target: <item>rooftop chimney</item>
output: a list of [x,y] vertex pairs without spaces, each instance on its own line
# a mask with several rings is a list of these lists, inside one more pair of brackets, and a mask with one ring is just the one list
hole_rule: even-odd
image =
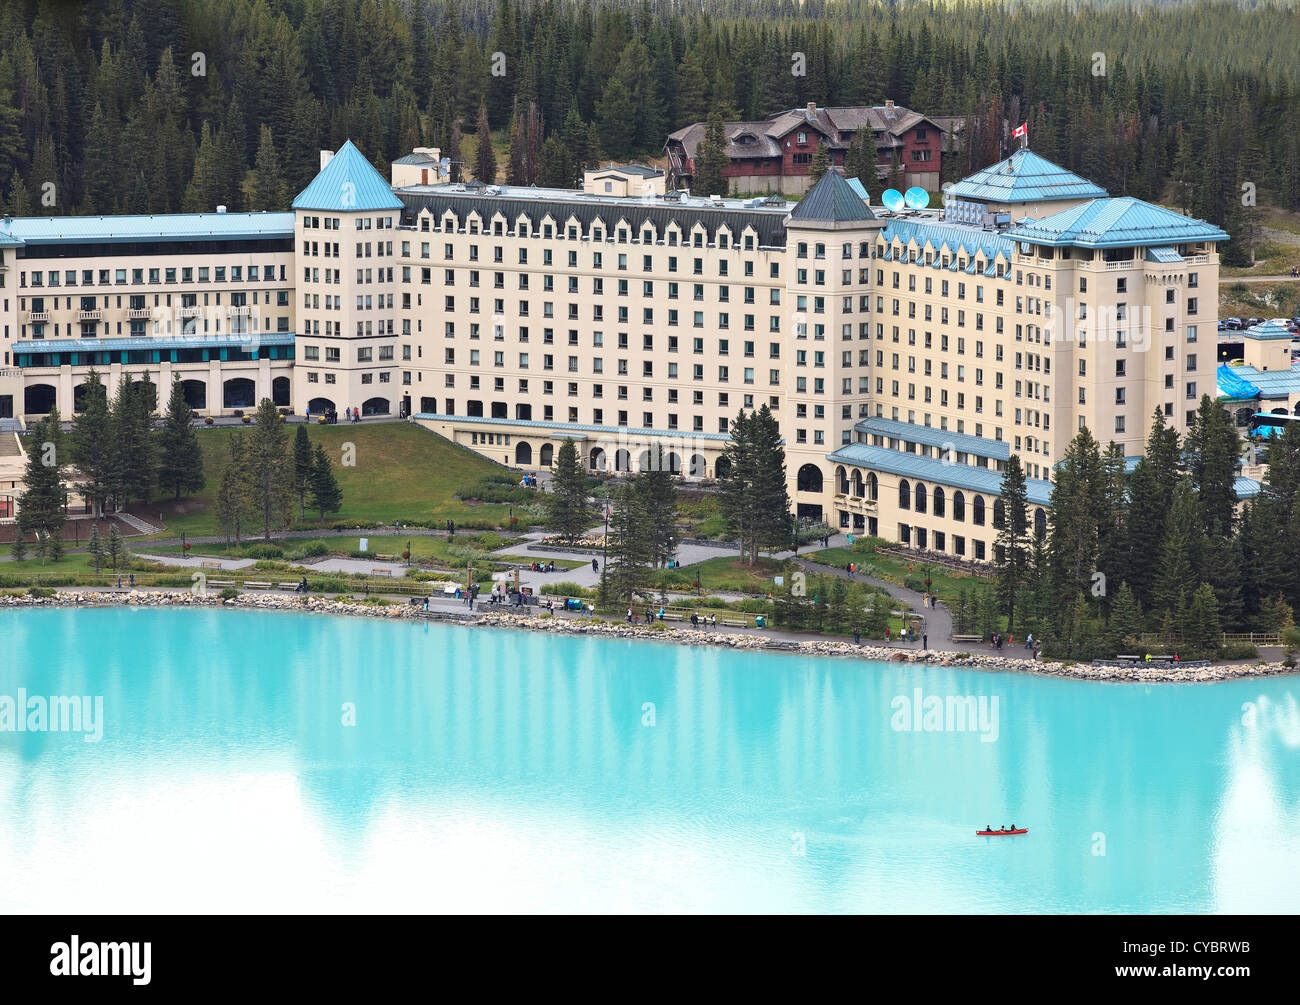
[[320,150],[320,170],[324,170],[334,156],[334,152],[327,150]]
[[808,101],[806,108],[807,117],[811,120],[816,119],[817,106],[815,101]]
[[225,214],[227,211],[227,207],[224,205],[218,205],[216,208],[216,214]]
[[885,111],[887,116],[891,118],[895,117],[895,105],[893,101],[894,100],[886,99],[885,104]]

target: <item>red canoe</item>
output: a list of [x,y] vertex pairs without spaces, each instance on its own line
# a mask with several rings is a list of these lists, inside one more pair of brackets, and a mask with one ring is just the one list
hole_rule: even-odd
[[1017,829],[985,830],[977,831],[977,836],[1006,836],[1027,834],[1028,828],[1022,829]]

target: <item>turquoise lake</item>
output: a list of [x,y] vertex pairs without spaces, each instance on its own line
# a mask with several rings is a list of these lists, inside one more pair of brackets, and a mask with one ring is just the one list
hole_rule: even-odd
[[[496,912],[1293,912],[1300,909],[1300,678],[1203,685],[1105,685],[1012,675],[365,619],[247,611],[118,609],[0,611],[0,703],[7,696],[102,696],[102,740],[67,731],[0,731],[0,912]],[[921,700],[983,700],[986,718],[931,730],[909,710]],[[1013,823],[1031,828],[1026,837],[976,838],[975,829]]]

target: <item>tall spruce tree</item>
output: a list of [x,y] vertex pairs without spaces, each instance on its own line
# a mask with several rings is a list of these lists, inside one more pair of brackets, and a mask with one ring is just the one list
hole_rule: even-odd
[[23,480],[24,488],[17,498],[17,534],[19,538],[33,536],[32,551],[42,559],[58,560],[63,554],[62,534],[66,518],[67,493],[64,478],[64,441],[59,411],[55,408],[32,428],[27,447],[27,460]]
[[556,453],[551,485],[551,490],[546,497],[547,513],[545,527],[565,540],[575,540],[592,525],[594,513],[588,498],[587,477],[582,467],[581,458],[572,439],[566,438]]
[[292,521],[291,503],[293,498],[293,463],[288,447],[288,439],[283,420],[271,399],[263,399],[259,406],[253,430],[249,439],[247,461],[252,499],[257,517],[261,522],[264,541],[269,542],[274,531],[287,527]]
[[[616,495],[610,518],[610,539],[604,577],[604,590],[609,601],[634,603],[638,595],[644,592],[648,578],[648,568],[654,557],[649,515],[646,508],[646,500],[633,482],[620,487]],[[636,481],[646,477],[643,472]]]
[[650,469],[641,472],[633,482],[645,523],[645,534],[648,539],[650,562],[656,567],[665,566],[675,551],[678,492],[675,477],[669,469],[669,460],[660,444],[652,448]]
[[322,521],[329,513],[339,512],[342,505],[342,492],[334,474],[331,462],[322,445],[316,443],[312,457],[313,463],[310,478],[311,508],[319,512]]
[[175,500],[179,500],[183,495],[200,491],[205,485],[202,453],[193,423],[194,414],[185,398],[183,386],[179,378],[173,378],[166,416],[158,437],[159,452],[158,482],[163,489],[172,493]]
[[298,426],[295,434],[293,448],[293,487],[300,504],[300,516],[305,518],[306,506],[306,499],[315,467],[315,457],[307,428],[305,424]]
[[998,592],[1002,610],[1006,613],[1008,634],[1014,633],[1018,594],[1026,575],[1028,558],[1026,547],[1029,520],[1027,490],[1023,469],[1018,454],[1012,453],[1006,465],[999,494],[1003,507],[1002,525],[998,532],[995,545],[995,556],[998,573]]
[[70,436],[71,461],[80,475],[79,493],[91,505],[93,514],[97,519],[103,515],[106,504],[114,492],[118,450],[110,416],[107,392],[96,369],[92,367],[86,373],[83,384],[85,388],[81,411],[74,415]]

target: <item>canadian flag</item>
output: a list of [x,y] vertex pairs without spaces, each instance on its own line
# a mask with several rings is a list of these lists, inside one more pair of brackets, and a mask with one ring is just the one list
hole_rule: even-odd
[[1027,137],[1027,122],[1017,127],[1013,132],[1013,137],[1019,138],[1020,137]]

